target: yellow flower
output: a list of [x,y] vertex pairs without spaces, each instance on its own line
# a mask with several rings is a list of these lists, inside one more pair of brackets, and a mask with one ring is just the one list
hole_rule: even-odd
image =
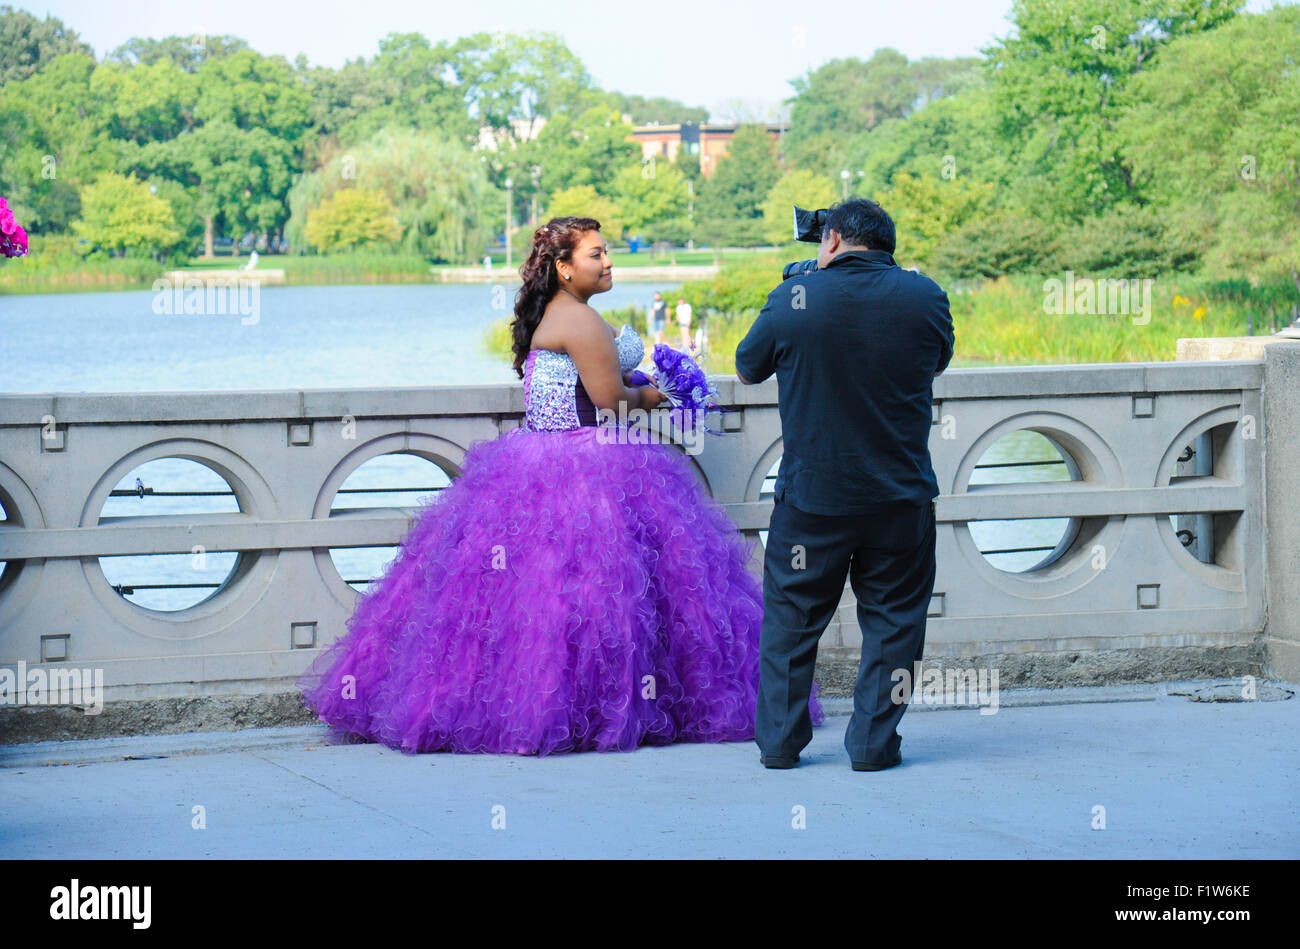
[[1193,313],[1193,318],[1197,320],[1203,320],[1206,313],[1206,308],[1203,306],[1199,306]]
[[1186,298],[1176,294],[1173,299],[1173,306],[1186,305],[1191,302]]

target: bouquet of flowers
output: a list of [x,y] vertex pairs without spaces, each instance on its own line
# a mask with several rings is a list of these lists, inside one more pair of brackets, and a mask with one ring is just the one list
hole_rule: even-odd
[[0,196],[0,256],[7,257],[20,257],[26,255],[28,248],[27,235],[24,229],[18,225],[4,198]]
[[662,343],[655,346],[652,358],[658,372],[658,382],[653,381],[646,374],[635,369],[629,376],[629,385],[652,385],[664,394],[672,407],[669,411],[670,418],[681,429],[687,428],[687,419],[699,420],[700,427],[711,434],[720,435],[725,433],[711,430],[701,422],[704,415],[711,411],[727,412],[731,410],[719,405],[716,386],[711,385],[702,369],[686,354]]

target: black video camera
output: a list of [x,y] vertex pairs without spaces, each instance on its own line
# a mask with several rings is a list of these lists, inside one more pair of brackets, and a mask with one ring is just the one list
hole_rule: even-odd
[[[808,210],[793,206],[793,236],[796,241],[821,244],[822,234],[828,215],[828,209]],[[782,273],[782,280],[798,275],[809,273],[818,269],[816,259],[795,261],[785,266]]]

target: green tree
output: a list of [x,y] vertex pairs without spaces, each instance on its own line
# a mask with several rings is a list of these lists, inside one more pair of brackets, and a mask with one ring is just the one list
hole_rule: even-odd
[[382,128],[395,127],[435,131],[473,148],[478,141],[478,124],[468,113],[463,93],[454,80],[456,57],[452,44],[441,42],[434,46],[420,33],[391,33],[380,41],[378,54],[370,63],[370,79],[383,93],[386,100],[384,105],[358,115],[344,126],[339,135],[340,141],[348,146],[369,138]]
[[1231,19],[1245,5],[1242,0],[1015,0],[1011,16],[1016,30],[987,49],[1003,132],[1018,160],[1017,177],[1038,184],[1038,211],[1077,220],[1139,196],[1124,158],[1115,122],[1134,104],[1130,88],[1132,78],[1158,61],[1159,50],[1177,36],[1210,30]]
[[828,177],[806,170],[799,169],[786,172],[771,189],[763,206],[763,216],[765,227],[764,237],[769,243],[778,244],[793,241],[793,206],[797,204],[801,207],[812,209],[826,208],[838,198],[836,184]]
[[1300,84],[1296,53],[1300,48],[1300,8],[1286,5],[1258,15],[1243,15],[1211,33],[1184,36],[1162,51],[1158,64],[1134,83],[1135,107],[1118,122],[1125,154],[1144,193],[1170,209],[1176,229],[1204,236],[1206,265],[1222,276],[1267,272],[1289,273],[1300,294],[1300,155],[1297,151]]
[[694,193],[698,193],[704,180],[702,172],[698,153],[693,153],[684,145],[679,147],[674,158],[673,164],[683,176],[693,184]]
[[1006,208],[986,214],[977,214],[937,239],[930,261],[933,270],[946,279],[989,277],[993,278],[1020,273],[1049,273],[1059,270],[1059,236],[1055,224],[1016,209]]
[[689,231],[689,221],[687,215],[689,196],[685,177],[670,163],[652,160],[639,166],[632,165],[625,168],[615,177],[614,188],[623,224],[629,234],[643,236],[650,240],[684,241]]
[[116,169],[119,143],[109,137],[105,124],[103,103],[91,88],[91,78],[96,67],[93,59],[81,53],[69,53],[56,58],[25,80],[9,82],[0,88],[0,188],[32,233],[48,233],[66,228],[77,212],[79,191],[105,171]]
[[1021,190],[1020,186],[1012,187],[1008,151],[998,132],[998,117],[994,110],[992,92],[986,87],[976,87],[959,94],[934,101],[903,119],[889,119],[853,144],[847,168],[860,167],[864,172],[861,189],[870,195],[892,184],[897,174],[969,177],[998,185],[1005,203],[1013,203]]
[[535,32],[524,35],[480,32],[457,40],[451,47],[453,69],[466,106],[478,123],[498,136],[508,150],[531,138],[539,122],[563,110],[572,110],[579,105],[582,93],[593,86],[591,75],[556,33]]
[[900,261],[928,267],[937,243],[987,206],[993,190],[992,185],[961,178],[946,180],[930,175],[915,177],[903,172],[895,178],[893,185],[878,194],[878,201],[893,218],[896,226],[896,258]]
[[[607,127],[603,124],[611,110],[610,97],[596,90],[587,69],[556,34],[541,32],[521,34],[482,32],[457,40],[451,47],[454,58],[452,68],[460,94],[481,138],[487,138],[492,143],[484,153],[490,181],[503,194],[509,179],[513,198],[512,219],[519,220],[517,213],[546,199],[541,176],[557,156],[539,151],[533,141],[541,129],[558,115],[581,116],[592,107],[599,107],[601,126],[582,130],[588,157],[603,162],[602,150],[609,147]],[[550,181],[550,190],[567,185],[558,181]],[[607,183],[596,185],[609,194]]]
[[113,254],[131,250],[151,255],[171,249],[180,237],[169,204],[151,193],[148,185],[132,176],[124,176],[109,172],[81,191],[81,218],[72,224],[76,233],[100,250]]
[[299,178],[290,191],[288,200],[293,213],[284,231],[295,254],[307,250],[305,228],[308,215],[331,195],[346,188],[359,187],[384,194],[397,209],[404,249],[434,259],[461,262],[475,260],[504,217],[504,201],[490,185],[483,162],[462,144],[431,131],[397,128],[382,130],[363,143],[334,154],[324,166]]
[[151,66],[161,62],[169,62],[187,73],[194,74],[210,59],[223,57],[249,48],[245,40],[229,35],[205,35],[197,34],[189,36],[168,36],[160,39],[148,38],[132,38],[115,49],[106,57],[106,61],[132,66],[137,64]]
[[591,185],[581,185],[571,188],[562,190],[553,195],[546,211],[545,218],[576,216],[595,218],[601,225],[601,233],[611,242],[618,240],[623,233],[623,224],[619,210],[613,200],[600,194]]
[[854,57],[833,60],[791,82],[796,94],[786,102],[791,105],[791,127],[783,142],[787,163],[832,176],[856,164],[851,158],[866,134],[886,121],[902,119],[922,105],[970,88],[979,82],[978,60],[972,58],[950,59],[928,58],[912,62],[893,48],[881,48],[866,61]]
[[182,183],[195,195],[194,207],[204,224],[204,256],[213,256],[213,239],[218,230],[240,236],[250,233],[278,233],[288,216],[286,199],[291,180],[292,160],[291,145],[262,128],[244,130],[226,121],[212,121],[166,142],[152,143],[138,150],[134,158],[136,167],[150,174]]
[[588,108],[575,118],[563,111],[550,119],[537,138],[521,147],[517,154],[520,166],[538,165],[541,169],[539,180],[542,193],[554,195],[558,192],[586,185],[608,198],[614,198],[613,180],[621,169],[640,162],[641,148],[635,141],[628,141],[633,129],[621,119],[618,113],[604,104]]
[[[266,57],[245,48],[206,57],[192,76],[169,55],[153,57],[152,64],[127,67],[109,63],[96,72],[95,87],[111,102],[109,125],[123,140],[120,168],[179,183],[190,191],[189,201],[175,200],[176,208],[189,207],[203,220],[204,256],[211,256],[218,230],[239,238],[249,233],[278,237],[288,218],[287,193],[294,175],[299,173],[308,126],[310,98],[283,57]],[[188,234],[194,223],[185,219],[183,226]]]
[[1167,208],[1153,205],[1139,206],[1119,204],[1102,214],[1088,218],[1059,235],[1058,267],[1080,272],[1130,277],[1140,274],[1153,275],[1195,270],[1203,252],[1203,236]]
[[342,141],[349,146],[365,139],[357,134],[361,127],[369,128],[372,116],[396,99],[395,83],[379,75],[361,58],[348,62],[339,69],[322,66],[308,68],[304,60],[296,69],[298,79],[309,95],[308,119],[311,132],[303,150],[305,167],[321,167]]
[[796,93],[792,101],[791,126],[792,147],[804,137],[827,131],[841,133],[867,131],[887,118],[903,116],[907,113],[920,92],[906,56],[891,48],[878,48],[866,62],[854,57],[832,60],[804,76],[790,81]]
[[355,188],[349,188],[334,193],[308,215],[305,230],[306,239],[312,246],[325,253],[350,252],[359,248],[390,245],[395,243],[401,238],[401,231],[392,202],[383,193]]
[[58,57],[68,53],[76,53],[93,58],[93,49],[81,40],[76,32],[66,27],[61,20],[47,15],[43,21],[25,11],[6,5],[0,7],[0,85],[29,78]]
[[150,178],[147,183],[156,190],[157,197],[165,201],[170,205],[180,236],[174,251],[174,256],[190,257],[201,244],[204,233],[204,221],[198,212],[197,203],[198,195],[179,182],[160,177]]
[[985,82],[983,62],[979,57],[962,57],[954,58],[926,57],[910,63],[911,76],[919,91],[919,98],[912,106],[913,111],[927,104],[983,86]]
[[194,110],[198,96],[198,84],[195,76],[185,72],[169,59],[160,59],[148,65],[128,66],[117,63],[101,63],[89,78],[90,93],[102,103],[108,133],[115,139],[139,145],[168,140],[195,126]]
[[309,119],[310,96],[297,81],[290,65],[281,56],[266,57],[251,50],[241,50],[230,55],[207,60],[197,73],[198,95],[195,116],[204,123],[226,123],[244,131],[263,130],[287,146],[286,153],[298,160]]
[[704,186],[697,202],[698,237],[712,244],[724,243],[746,246],[762,245],[766,228],[761,204],[782,174],[777,161],[775,144],[762,125],[747,125],[738,127],[731,140],[729,151],[718,163],[711,177]]
[[630,115],[632,125],[648,125],[652,124],[667,125],[688,123],[701,124],[709,121],[709,110],[702,106],[688,106],[679,101],[663,97],[648,98],[643,96],[610,92],[609,94],[615,101],[615,106],[620,113]]

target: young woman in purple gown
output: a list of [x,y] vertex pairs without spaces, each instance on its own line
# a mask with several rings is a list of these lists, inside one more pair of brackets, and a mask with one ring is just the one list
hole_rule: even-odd
[[[304,704],[337,730],[403,750],[538,754],[585,750],[631,750],[643,744],[753,740],[762,608],[761,583],[746,569],[751,547],[700,483],[678,450],[665,444],[636,444],[596,425],[599,409],[654,409],[665,397],[653,386],[628,387],[628,374],[643,360],[643,343],[629,325],[616,332],[586,301],[612,286],[609,256],[596,219],[554,218],[535,232],[512,322],[516,372],[523,378],[526,410],[522,427],[468,447],[462,474],[419,512],[388,569],[359,597],[347,630],[300,679]],[[812,715],[818,725],[825,717],[814,692]]]

